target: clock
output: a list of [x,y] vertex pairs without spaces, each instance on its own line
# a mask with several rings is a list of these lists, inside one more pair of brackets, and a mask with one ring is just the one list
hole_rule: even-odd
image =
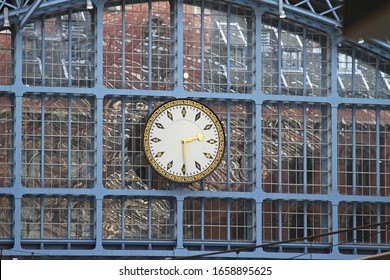
[[186,99],[176,99],[165,103],[154,110],[147,120],[145,126],[143,136],[143,145],[146,158],[149,163],[156,172],[165,178],[172,181],[182,183],[189,183],[197,181],[207,176],[214,171],[220,162],[224,154],[225,138],[224,130],[221,122],[215,113],[207,106],[197,101]]

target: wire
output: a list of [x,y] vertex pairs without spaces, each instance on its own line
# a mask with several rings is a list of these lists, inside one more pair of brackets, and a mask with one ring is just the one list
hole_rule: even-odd
[[[344,241],[339,243],[330,245],[324,248],[326,249],[330,249],[337,246],[348,243],[349,242],[358,240],[357,239],[356,237],[355,239],[349,240]],[[364,237],[370,237],[379,233],[385,232],[387,230],[380,230],[382,231],[370,233],[363,236]],[[291,259],[295,259],[303,256],[308,254],[312,254],[312,252],[306,252],[301,254],[290,258]]]
[[[237,255],[241,252],[249,251],[253,251],[254,249],[268,247],[283,244],[306,240],[313,240],[316,238],[347,232],[377,226],[385,225],[390,224],[390,220],[383,222],[360,226],[358,227],[345,229],[321,234],[304,237],[297,238],[269,243],[254,246],[250,246],[233,249],[221,251],[213,252],[203,254],[188,256],[176,257],[170,258],[175,260],[180,259],[188,259],[199,258],[218,255],[228,253],[235,252]],[[336,246],[337,245],[331,245]],[[307,254],[309,253],[304,253]]]

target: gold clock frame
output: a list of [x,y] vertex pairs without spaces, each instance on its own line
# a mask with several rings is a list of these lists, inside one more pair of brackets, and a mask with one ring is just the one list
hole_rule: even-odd
[[[154,110],[146,121],[143,134],[143,146],[145,157],[153,169],[161,176],[171,181],[179,183],[190,183],[198,181],[210,175],[219,165],[223,157],[225,150],[225,142],[226,142],[224,129],[222,123],[216,114],[207,106],[197,101],[186,99],[176,99],[169,101],[162,104]],[[215,125],[218,133],[219,142],[216,156],[210,165],[203,171],[195,175],[187,176],[171,174],[159,165],[158,165],[153,156],[149,144],[149,137],[152,126],[158,116],[163,112],[173,107],[180,106],[183,105],[192,106],[202,111],[207,114]]]

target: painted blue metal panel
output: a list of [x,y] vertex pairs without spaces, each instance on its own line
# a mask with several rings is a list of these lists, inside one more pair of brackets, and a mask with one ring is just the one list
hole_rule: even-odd
[[[353,206],[354,225],[356,225],[357,210],[356,203],[368,202],[377,204],[378,221],[381,221],[379,205],[389,205],[388,196],[380,196],[381,177],[378,171],[376,175],[376,196],[356,196],[356,175],[353,180],[354,195],[340,195],[338,188],[338,130],[338,111],[342,104],[377,106],[375,126],[380,131],[380,109],[390,105],[390,99],[373,99],[339,97],[337,91],[337,45],[334,39],[330,47],[331,87],[331,96],[307,96],[307,68],[308,58],[305,41],[303,49],[303,96],[282,95],[282,62],[281,27],[284,21],[280,20],[278,27],[278,96],[262,93],[262,46],[261,42],[262,16],[265,10],[264,4],[274,8],[266,11],[277,14],[277,1],[229,1],[227,20],[227,33],[230,34],[232,16],[230,12],[233,4],[248,4],[255,9],[255,52],[252,63],[255,69],[254,75],[255,92],[251,94],[229,93],[231,86],[228,78],[226,92],[207,92],[205,85],[206,59],[205,28],[202,24],[200,51],[201,92],[184,92],[183,70],[185,49],[182,23],[184,19],[183,1],[179,0],[177,6],[172,4],[171,11],[177,11],[176,15],[171,14],[171,23],[178,22],[173,28],[178,34],[170,40],[177,39],[176,58],[171,60],[171,64],[178,67],[170,73],[176,73],[177,88],[168,91],[125,89],[126,39],[122,36],[122,60],[121,79],[122,89],[105,88],[103,80],[104,42],[103,32],[104,24],[104,1],[96,1],[96,55],[96,85],[92,88],[71,87],[72,66],[68,65],[68,87],[28,86],[22,84],[22,62],[23,58],[22,33],[19,29],[15,35],[15,83],[11,86],[0,86],[0,91],[13,91],[15,98],[15,130],[14,144],[15,148],[14,185],[10,188],[0,188],[0,194],[12,194],[14,201],[14,248],[2,250],[4,256],[46,256],[76,257],[85,256],[108,257],[156,257],[191,256],[218,250],[223,251],[233,247],[259,246],[264,243],[262,227],[266,221],[262,214],[265,200],[277,201],[278,240],[283,241],[284,201],[303,201],[304,232],[308,233],[309,221],[309,201],[329,202],[331,206],[322,206],[321,214],[331,208],[330,215],[324,218],[322,226],[336,232],[339,228],[339,202],[350,202]],[[126,189],[126,177],[121,177],[121,189],[108,189],[103,184],[104,165],[103,140],[105,131],[104,102],[111,95],[121,97],[121,132],[126,131],[126,97],[146,97],[149,103],[148,110],[152,110],[152,98],[175,97],[191,98],[224,104],[226,108],[226,137],[231,140],[231,109],[235,101],[248,105],[248,111],[255,107],[254,121],[247,119],[246,126],[254,125],[249,134],[253,133],[255,146],[248,145],[246,153],[251,156],[252,150],[256,151],[253,161],[250,157],[246,164],[257,173],[248,175],[248,185],[254,180],[255,188],[250,191],[232,191],[232,180],[226,180],[226,190],[216,192],[205,190],[191,191],[180,185],[172,185],[167,189],[153,189],[152,170],[149,166],[147,189]],[[72,147],[68,145],[67,156],[67,170],[68,188],[58,189],[45,188],[45,130],[43,125],[41,132],[41,188],[30,188],[22,187],[23,170],[22,165],[22,135],[23,97],[27,94],[41,94],[42,101],[47,95],[93,96],[95,110],[91,116],[95,121],[93,142],[95,155],[93,177],[96,184],[90,189],[71,189]],[[307,194],[307,176],[303,178],[304,193],[283,193],[283,166],[278,164],[278,193],[265,192],[263,188],[262,166],[263,104],[267,101],[277,105],[278,115],[277,157],[281,163],[283,156],[282,144],[283,140],[282,113],[284,104],[303,104],[303,160],[308,158],[308,138],[307,110],[313,103],[323,108],[328,106],[331,111],[324,119],[322,128],[330,128],[330,139],[327,131],[323,132],[322,152],[328,155],[331,148],[330,170],[326,158],[322,159],[322,183],[331,181],[331,192],[323,189],[321,194]],[[91,217],[95,224],[95,239],[77,240],[71,238],[71,205],[68,199],[66,210],[68,218],[66,239],[43,240],[45,220],[40,221],[40,239],[30,240],[21,237],[22,225],[22,198],[27,195],[39,196],[42,206],[45,197],[51,196],[72,197],[86,195],[94,200],[94,213]],[[244,251],[219,254],[210,257],[243,258],[352,259],[362,256],[373,247],[369,243],[358,246],[341,244],[337,234],[332,236],[330,244],[313,244],[309,242],[275,245],[276,250],[265,251],[262,246],[251,252]],[[125,198],[134,197],[148,198],[148,209],[147,240],[126,240],[125,227],[120,228],[120,239],[103,239],[104,211],[104,200],[108,197],[121,198],[121,224],[125,225]],[[226,240],[207,240],[206,224],[207,218],[207,198],[213,198],[227,201],[226,210],[226,227],[231,230],[233,223],[228,217],[235,214],[231,202],[236,200],[253,201],[255,213],[247,219],[254,221],[248,225],[255,229],[255,240],[234,241],[232,232],[228,230]],[[167,240],[153,240],[152,199],[171,197],[176,204],[175,238]],[[185,218],[185,199],[200,198],[200,240],[185,240],[183,227]],[[286,4],[288,19],[295,19],[305,24],[303,37],[307,38],[307,27],[323,28],[328,33],[330,23],[335,23],[325,16]],[[46,1],[34,12],[39,15],[74,6],[83,7],[85,1]],[[123,132],[120,137],[121,174],[125,174],[126,136]],[[228,141],[226,174],[232,173],[231,143]],[[378,89],[380,49],[375,46],[370,49],[378,51],[376,63],[376,93]],[[72,143],[72,113],[67,116],[68,130],[67,143]],[[381,240],[379,236],[377,250],[390,250],[388,240]],[[353,140],[352,147],[356,148],[356,121],[353,121]],[[380,169],[380,153],[379,148],[376,152],[376,170]],[[151,33],[152,5],[150,1],[149,6],[149,33]],[[353,173],[356,174],[356,149],[353,149]],[[122,10],[122,34],[126,33],[124,10]],[[201,20],[205,19],[205,2],[201,2]],[[340,247],[352,250],[354,254],[340,254]],[[231,61],[227,59],[227,77],[231,76]],[[308,166],[306,159],[303,163],[303,174],[308,175]],[[72,112],[72,98],[68,98],[68,111]],[[42,80],[45,79],[45,61],[43,56]],[[148,71],[150,89],[152,86],[152,71]],[[68,58],[70,62],[72,44],[68,44]],[[380,134],[376,133],[376,146],[380,145]],[[357,109],[354,105],[352,116],[356,120]],[[326,253],[311,253],[313,248]],[[152,69],[152,59],[148,59],[149,69]],[[42,114],[41,122],[46,123],[45,114]],[[40,207],[41,216],[44,217],[44,208]],[[335,6],[326,13],[332,13],[336,10]],[[45,112],[45,105],[43,101],[41,111]],[[356,74],[353,66],[352,80]],[[72,24],[70,15],[67,24]],[[69,39],[73,32],[69,28]],[[149,44],[149,55],[153,46]],[[228,37],[227,46],[232,41]],[[230,57],[230,47],[226,55]],[[66,249],[47,249],[56,247]],[[42,53],[45,47],[42,41]]]

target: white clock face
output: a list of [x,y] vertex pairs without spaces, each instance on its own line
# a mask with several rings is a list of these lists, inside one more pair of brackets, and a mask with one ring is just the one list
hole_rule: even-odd
[[144,149],[147,159],[151,165],[159,174],[168,179],[177,182],[187,183],[197,181],[208,175],[217,167],[223,156],[225,141],[224,131],[221,123],[217,116],[207,107],[201,103],[185,99],[178,99],[163,104],[154,111],[149,118],[145,126],[144,137]]

